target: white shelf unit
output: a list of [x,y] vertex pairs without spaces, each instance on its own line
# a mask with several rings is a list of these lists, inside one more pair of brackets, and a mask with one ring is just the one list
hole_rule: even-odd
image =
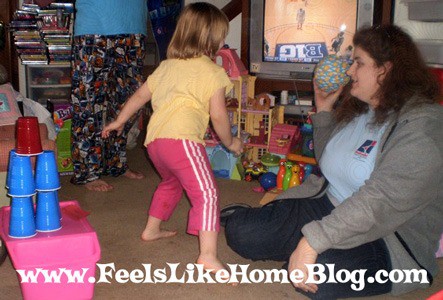
[[45,106],[46,106],[48,100],[69,100],[71,93],[71,65],[69,64],[26,65],[26,89],[27,97],[36,101]]

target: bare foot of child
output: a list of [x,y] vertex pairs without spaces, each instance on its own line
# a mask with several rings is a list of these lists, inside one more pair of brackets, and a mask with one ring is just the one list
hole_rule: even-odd
[[[229,272],[219,259],[215,257],[200,255],[195,264],[199,264],[203,265],[204,270],[206,270],[213,274],[215,274],[219,271],[221,270],[225,270],[225,272],[221,273],[225,276],[220,277],[224,280],[229,280],[230,276]],[[235,286],[238,284],[233,282],[228,284]]]
[[202,264],[205,270],[211,270],[211,273],[215,273],[220,270],[226,269],[219,259],[213,257],[205,256],[200,255],[197,260],[196,263],[198,264]]
[[141,235],[141,239],[144,241],[152,241],[164,238],[168,238],[176,235],[177,233],[177,231],[160,230],[153,230],[155,231],[147,230],[145,229],[142,233]]
[[85,184],[85,186],[88,190],[95,191],[105,192],[109,191],[113,189],[113,186],[107,183],[103,180],[99,179],[92,181]]

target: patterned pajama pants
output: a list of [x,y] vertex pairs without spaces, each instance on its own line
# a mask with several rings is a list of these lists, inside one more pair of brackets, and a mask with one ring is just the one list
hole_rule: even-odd
[[126,150],[127,135],[139,114],[134,115],[126,124],[122,135],[118,136],[114,134],[108,139],[101,139],[101,133],[104,125],[115,119],[128,98],[139,88],[143,82],[142,69],[145,52],[144,35],[115,35],[111,36],[93,35],[86,35],[74,37],[73,58],[72,93],[71,97],[72,105],[72,157],[74,165],[74,174],[70,181],[75,184],[83,184],[98,179],[102,175],[120,176],[128,169],[127,163]]

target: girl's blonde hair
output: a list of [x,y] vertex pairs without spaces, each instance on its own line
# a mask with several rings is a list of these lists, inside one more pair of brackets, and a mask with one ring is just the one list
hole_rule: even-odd
[[206,55],[213,58],[220,47],[220,45],[227,36],[229,28],[229,21],[224,13],[212,4],[204,2],[197,2],[187,5],[181,13],[178,20],[176,29],[167,50],[167,58],[186,59]]

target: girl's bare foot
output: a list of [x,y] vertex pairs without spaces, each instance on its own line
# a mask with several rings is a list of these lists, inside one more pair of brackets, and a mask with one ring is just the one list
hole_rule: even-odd
[[145,229],[142,233],[141,235],[141,239],[144,241],[152,241],[164,238],[168,238],[176,235],[177,233],[177,231],[160,230],[153,230],[153,231]]
[[[223,270],[226,272],[220,273],[224,276],[220,277],[224,280],[229,280],[230,278],[230,273],[218,258],[214,257],[200,255],[195,264],[199,264],[203,265],[203,269],[210,272],[210,273],[215,274],[219,271]],[[235,282],[230,282],[229,284],[233,286],[235,286],[239,283]]]
[[224,265],[221,262],[221,261],[216,258],[206,257],[199,256],[199,257],[196,262],[198,264],[202,264],[204,269],[210,271],[215,274],[217,271],[226,269]]
[[109,191],[113,189],[113,186],[107,183],[103,180],[99,179],[92,181],[85,184],[85,186],[88,190],[95,191],[105,192]]

